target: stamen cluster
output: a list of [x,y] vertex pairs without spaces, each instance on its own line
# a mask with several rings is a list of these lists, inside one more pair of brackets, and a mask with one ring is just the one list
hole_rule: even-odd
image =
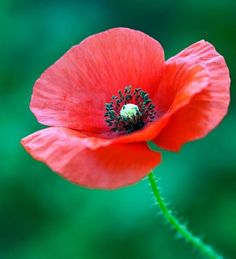
[[[156,116],[155,105],[153,105],[152,101],[149,97],[149,94],[144,91],[140,88],[137,88],[132,91],[132,86],[126,86],[123,94],[122,91],[118,91],[118,96],[112,96],[112,101],[105,104],[106,110],[104,115],[106,119],[105,121],[112,131],[122,134],[127,134],[143,128],[146,124],[151,122],[155,120]],[[139,111],[132,116],[128,117],[121,116],[120,112],[123,107],[128,104],[133,104],[137,105]]]

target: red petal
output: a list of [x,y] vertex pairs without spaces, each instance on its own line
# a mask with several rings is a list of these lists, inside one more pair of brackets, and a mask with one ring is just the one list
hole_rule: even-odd
[[167,116],[163,116],[160,120],[151,123],[141,130],[135,131],[133,133],[125,135],[122,135],[118,137],[111,140],[109,141],[112,143],[128,143],[141,142],[145,142],[153,140],[161,131],[166,125],[168,123],[169,117]]
[[[169,122],[166,126],[154,141],[158,145],[166,149],[174,151],[178,151],[184,143],[203,137],[219,124],[219,123],[227,112],[230,98],[229,93],[230,80],[227,66],[223,57],[215,51],[214,47],[209,42],[201,41],[192,45],[174,57],[167,61],[167,66],[176,66],[182,68],[175,71],[173,71],[172,80],[167,81],[169,86],[176,85],[176,82],[181,73],[188,72],[189,69],[200,66],[203,68],[205,75],[202,73],[203,84],[195,84],[195,87],[191,87],[192,91],[194,88],[197,90],[187,98],[189,101],[170,117]],[[176,98],[182,95],[180,91],[179,96],[174,96],[172,106],[170,108],[170,112],[176,108]],[[204,87],[204,81],[208,83]],[[195,79],[192,80],[196,83]]]
[[[183,66],[176,66],[174,63],[174,66],[167,64],[163,70],[163,77],[156,90],[157,91],[153,99],[156,106],[157,112],[160,117],[156,121],[151,123],[144,128],[140,130],[134,132],[128,135],[123,135],[117,138],[113,139],[113,143],[124,143],[145,141],[149,141],[155,139],[167,124],[172,115],[178,111],[182,107],[186,105],[190,102],[192,97],[201,91],[207,84],[207,80],[206,74],[201,67],[197,66],[189,69],[184,73],[180,70],[184,70]],[[171,88],[168,83],[173,86]],[[178,76],[176,74],[178,70]]]
[[160,153],[154,152],[149,149],[146,143],[124,144],[116,144],[108,145],[109,143],[105,140],[93,138],[84,138],[77,132],[73,130],[54,127],[41,130],[23,139],[22,144],[25,148],[34,158],[47,164],[50,168],[69,180],[77,184],[92,188],[113,189],[131,184],[137,182],[149,173],[151,169],[160,163],[161,158]]
[[61,126],[87,132],[100,133],[108,129],[104,121],[105,103],[110,102],[112,95],[118,95],[118,90],[122,90],[127,86],[140,87],[152,95],[160,76],[160,71],[164,62],[163,50],[159,43],[147,35],[141,32],[124,28],[116,28],[97,34],[86,39],[78,45],[72,48],[61,58],[56,63],[46,70],[35,84],[30,106],[32,111],[40,122],[46,125],[53,126]]

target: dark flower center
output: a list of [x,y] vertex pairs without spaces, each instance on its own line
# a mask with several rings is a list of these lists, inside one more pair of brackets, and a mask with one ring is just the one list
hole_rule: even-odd
[[132,91],[132,86],[126,86],[124,92],[118,91],[118,96],[112,96],[112,101],[105,104],[106,110],[105,115],[107,125],[111,128],[112,131],[122,134],[127,134],[143,128],[146,124],[151,122],[155,120],[156,116],[155,105],[153,105],[152,101],[149,97],[149,94],[144,91],[140,88],[137,88]]

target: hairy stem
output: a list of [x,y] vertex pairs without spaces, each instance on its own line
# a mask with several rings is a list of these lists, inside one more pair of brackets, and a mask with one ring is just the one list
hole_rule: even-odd
[[163,216],[167,221],[177,232],[177,233],[189,243],[202,254],[205,258],[218,259],[222,259],[224,258],[215,251],[208,245],[203,242],[200,238],[196,237],[188,230],[186,226],[180,223],[179,221],[172,213],[168,208],[163,198],[161,197],[159,188],[155,179],[154,173],[151,171],[148,176],[148,177],[151,187],[153,193],[156,201],[161,211]]

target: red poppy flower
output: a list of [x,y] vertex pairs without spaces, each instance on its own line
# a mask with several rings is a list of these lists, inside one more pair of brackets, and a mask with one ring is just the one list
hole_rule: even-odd
[[160,147],[173,151],[178,151],[184,143],[201,138],[218,125],[227,112],[229,101],[229,72],[223,57],[217,53],[211,44],[202,40],[192,45],[165,62],[162,47],[157,41],[142,32],[124,28],[115,28],[87,38],[78,45],[74,46],[42,74],[35,84],[30,105],[31,110],[39,122],[51,127],[38,131],[23,139],[22,143],[26,150],[36,159],[45,163],[53,170],[74,183],[93,188],[100,188],[111,189],[135,183],[148,174],[150,170],[160,163],[161,157],[160,152],[150,151],[146,141],[152,141]]

